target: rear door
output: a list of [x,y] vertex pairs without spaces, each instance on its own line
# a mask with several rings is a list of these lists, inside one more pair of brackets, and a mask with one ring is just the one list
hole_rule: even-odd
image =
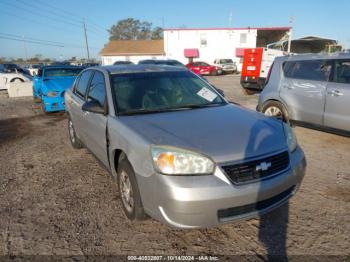
[[305,60],[303,61],[288,61],[283,64],[283,78],[280,84],[280,96],[287,106],[292,120],[295,120],[318,125],[323,125],[323,117],[325,101],[327,82],[330,74],[331,64],[325,60]]
[[347,131],[350,131],[350,59],[345,59],[341,60],[335,60],[333,65],[332,76],[327,86],[327,91],[325,108],[324,119],[324,125],[328,127],[339,129]]
[[[84,141],[85,144],[102,163],[106,166],[108,166],[107,148],[106,137],[107,115],[89,112],[84,111],[82,121],[83,119],[83,129],[85,134]],[[107,108],[106,101],[106,88],[104,75],[102,72],[95,70],[92,79],[90,82],[86,97],[86,101],[94,100],[98,102],[100,106],[106,109]]]

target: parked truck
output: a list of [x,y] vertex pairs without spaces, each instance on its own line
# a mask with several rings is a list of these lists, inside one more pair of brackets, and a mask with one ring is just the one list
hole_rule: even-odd
[[276,56],[284,56],[284,52],[279,50],[264,48],[248,48],[244,50],[243,63],[241,74],[241,85],[249,95],[250,94],[263,89],[269,71]]

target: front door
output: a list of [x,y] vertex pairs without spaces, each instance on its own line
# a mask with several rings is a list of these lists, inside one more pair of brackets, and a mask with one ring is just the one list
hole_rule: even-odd
[[350,59],[346,60],[337,60],[334,62],[333,73],[331,80],[327,86],[327,91],[325,108],[324,119],[324,125],[331,128],[342,129],[340,130],[350,131]]
[[280,90],[280,96],[288,106],[292,119],[313,124],[322,125],[323,123],[323,117],[325,100],[326,88],[331,66],[327,61],[321,60],[306,60],[304,61],[289,61],[285,63],[283,67],[284,77],[281,83]]
[[[108,162],[107,147],[106,135],[107,119],[107,115],[89,112],[83,111],[83,125],[85,135],[84,140],[85,145],[89,148],[92,152],[105,166],[109,166]],[[99,71],[95,71],[92,79],[90,83],[86,98],[87,101],[94,100],[98,102],[102,108],[106,108],[106,94],[104,74]]]

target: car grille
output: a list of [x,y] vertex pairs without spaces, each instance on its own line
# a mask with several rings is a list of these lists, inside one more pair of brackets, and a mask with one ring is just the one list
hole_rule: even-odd
[[225,172],[228,176],[232,183],[238,184],[266,178],[276,174],[289,168],[289,155],[288,151],[287,151],[268,157],[243,163],[232,165],[222,167]]
[[224,220],[228,218],[242,215],[247,214],[254,212],[260,212],[270,207],[275,205],[284,200],[287,200],[292,194],[295,188],[295,186],[294,186],[279,194],[268,199],[263,200],[258,202],[242,206],[230,208],[226,209],[218,210],[218,216],[219,220]]

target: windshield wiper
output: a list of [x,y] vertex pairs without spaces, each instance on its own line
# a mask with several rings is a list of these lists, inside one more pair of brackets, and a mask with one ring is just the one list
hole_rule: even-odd
[[133,115],[144,114],[161,113],[175,111],[179,111],[189,109],[191,108],[186,108],[180,107],[182,108],[172,108],[154,109],[143,109],[135,110],[124,112],[119,113],[118,115],[122,116]]
[[186,105],[178,107],[167,108],[153,109],[141,109],[124,112],[119,113],[118,115],[123,116],[130,115],[145,114],[160,113],[176,111],[188,110],[200,108],[211,107],[223,105],[225,105],[225,103],[214,103],[212,104],[194,104]]

